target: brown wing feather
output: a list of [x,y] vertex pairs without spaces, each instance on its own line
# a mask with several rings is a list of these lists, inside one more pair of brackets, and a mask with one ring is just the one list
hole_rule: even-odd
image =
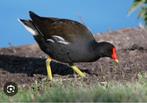
[[82,24],[78,22],[71,20],[64,19],[50,18],[40,17],[36,19],[33,19],[33,23],[37,26],[41,33],[42,32],[44,34],[47,39],[49,39],[51,36],[56,35],[63,37],[64,39],[70,42],[77,42],[77,40],[82,41],[80,40],[85,41],[89,41],[94,40],[94,38],[91,32]]

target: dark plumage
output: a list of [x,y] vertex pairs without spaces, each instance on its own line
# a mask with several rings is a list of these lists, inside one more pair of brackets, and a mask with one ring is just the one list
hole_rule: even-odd
[[102,57],[109,57],[115,60],[115,61],[119,61],[117,59],[116,50],[114,46],[110,43],[106,42],[102,42],[98,43],[94,38],[91,32],[82,24],[78,22],[72,20],[55,18],[51,17],[47,18],[48,17],[41,17],[30,11],[29,13],[30,13],[31,20],[25,20],[19,19],[26,28],[28,30],[33,33],[35,39],[38,43],[41,49],[53,59],[54,59],[61,62],[68,63],[71,65],[74,63],[79,62],[92,62]]

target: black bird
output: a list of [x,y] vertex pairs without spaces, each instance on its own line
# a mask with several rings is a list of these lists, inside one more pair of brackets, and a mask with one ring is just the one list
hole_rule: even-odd
[[49,79],[52,80],[52,74],[50,64],[51,61],[54,60],[64,63],[68,63],[74,71],[78,73],[81,77],[85,77],[85,74],[78,69],[74,64],[74,63],[83,62],[93,62],[97,60],[102,57],[108,57],[112,58],[115,62],[118,62],[117,53],[116,54],[116,49],[113,44],[106,42],[96,42],[92,34],[88,29],[87,27],[80,23],[76,21],[66,19],[62,19],[50,17],[43,17],[39,16],[31,11],[29,11],[30,16],[31,20],[27,20],[19,19],[19,20],[28,31],[32,33],[34,37],[42,51],[44,51],[49,57],[46,61],[47,70]]

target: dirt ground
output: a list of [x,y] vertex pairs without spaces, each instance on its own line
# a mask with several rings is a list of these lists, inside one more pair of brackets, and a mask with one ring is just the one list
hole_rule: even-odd
[[[136,28],[132,29],[124,29],[113,32],[102,33],[98,33],[101,35],[96,35],[95,37],[97,41],[107,41],[111,42],[116,46],[118,50],[118,54],[120,63],[118,64],[114,63],[111,59],[107,58],[102,58],[96,61],[97,62],[87,63],[81,63],[75,64],[83,71],[87,73],[87,77],[83,80],[88,83],[91,82],[103,82],[112,80],[123,81],[132,81],[137,80],[138,76],[138,73],[147,72],[147,32],[145,29],[141,28]],[[37,44],[33,44],[35,45],[28,45],[17,47],[1,48],[0,51],[0,89],[6,82],[11,81],[13,81],[20,85],[28,85],[34,83],[35,80],[40,80],[40,81],[47,77],[46,71],[45,62],[47,55],[42,52],[39,48]],[[66,65],[57,63],[53,61],[51,65],[54,76],[55,79],[62,78],[66,80],[66,79],[71,78],[75,78],[75,74],[74,73],[70,67]]]

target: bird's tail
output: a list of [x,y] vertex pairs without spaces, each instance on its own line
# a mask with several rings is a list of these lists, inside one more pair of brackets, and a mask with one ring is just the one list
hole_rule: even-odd
[[42,18],[41,17],[31,11],[29,11],[30,17],[32,20],[30,20],[18,19],[18,20],[27,30],[33,34],[34,39],[38,42],[39,46],[45,53],[48,52],[46,49],[43,48],[47,48],[47,46],[45,38],[41,31],[40,31],[34,23],[36,22],[34,21],[40,21],[38,20]]
[[42,18],[40,16],[31,11],[29,11],[30,18],[33,20],[36,20]]
[[36,35],[38,35],[38,32],[33,24],[31,20],[27,20],[19,19],[18,20],[26,29],[27,30],[35,36]]
[[35,26],[35,24],[34,26],[31,20],[27,20],[19,19],[18,20],[28,31],[32,33],[34,38],[38,43],[41,49],[45,52],[47,51],[43,49],[46,48],[46,45],[44,45],[45,43],[45,39],[44,38],[40,33]]

